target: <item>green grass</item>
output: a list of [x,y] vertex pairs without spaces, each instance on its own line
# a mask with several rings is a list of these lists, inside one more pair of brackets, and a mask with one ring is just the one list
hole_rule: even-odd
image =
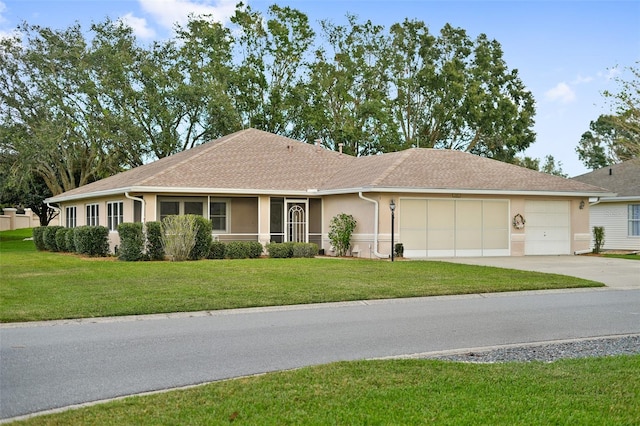
[[195,262],[124,262],[109,258],[84,258],[69,254],[37,252],[32,241],[21,241],[22,233],[2,235],[0,242],[0,267],[2,274],[0,289],[0,322],[9,322],[177,312],[374,299],[598,286],[603,284],[566,276],[432,261],[390,262],[370,260],[306,259],[206,260]]
[[602,254],[602,257],[613,258],[617,258],[631,260],[640,260],[640,253],[637,253],[633,254]]
[[328,424],[413,425],[418,424],[463,425],[489,424],[494,425],[535,424],[626,425],[637,424],[640,417],[640,381],[633,379],[640,370],[640,356],[620,356],[616,357],[558,361],[553,363],[468,364],[428,360],[398,360],[343,362],[215,383],[195,388],[141,397],[134,397],[81,409],[31,419],[21,424],[38,425],[68,425],[72,424],[113,425],[203,424],[212,425],[233,424],[262,425],[324,425]]

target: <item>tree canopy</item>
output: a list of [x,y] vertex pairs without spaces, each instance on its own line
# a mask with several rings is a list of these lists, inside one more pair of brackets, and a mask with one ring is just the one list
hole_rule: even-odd
[[423,21],[407,20],[386,28],[348,15],[346,25],[323,21],[317,35],[305,14],[298,10],[273,4],[264,15],[240,3],[228,29],[207,16],[192,16],[184,26],[177,25],[174,37],[144,46],[128,26],[107,19],[84,30],[79,24],[60,30],[26,24],[17,27],[18,37],[0,39],[0,154],[11,162],[3,182],[39,181],[54,195],[115,173],[181,151],[242,128],[252,127],[311,142],[320,139],[325,147],[336,150],[340,144],[349,155],[371,155],[414,147],[456,149],[512,163],[534,140],[534,101],[515,69],[508,69],[500,44],[482,34],[473,39],[462,29],[447,25],[434,34]]
[[631,80],[624,80],[619,77],[615,79],[619,87],[619,92],[605,91],[603,94],[606,100],[612,103],[614,114],[608,115],[602,115],[595,120],[590,122],[589,131],[583,133],[576,149],[580,160],[589,168],[593,170],[631,159],[640,157],[640,68],[631,66],[628,70],[631,76]]

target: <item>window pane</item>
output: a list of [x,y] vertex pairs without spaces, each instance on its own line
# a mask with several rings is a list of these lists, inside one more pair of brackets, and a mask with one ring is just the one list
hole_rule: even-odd
[[226,231],[226,221],[224,217],[212,217],[211,221],[212,223],[212,229],[215,231]]
[[272,198],[270,205],[270,231],[273,235],[273,233],[284,233],[284,198]]
[[227,203],[222,201],[216,201],[210,203],[210,210],[211,214],[210,219],[212,223],[212,227],[213,231],[222,232],[227,232]]
[[179,213],[179,202],[161,202],[160,205],[160,210],[161,218],[163,218],[169,215],[178,215]]
[[184,205],[184,214],[187,214],[198,215],[202,216],[203,212],[203,203],[201,202],[185,202]]
[[212,202],[211,205],[211,215],[215,216],[218,215],[226,215],[226,203],[224,202]]
[[628,236],[640,236],[640,205],[628,205]]

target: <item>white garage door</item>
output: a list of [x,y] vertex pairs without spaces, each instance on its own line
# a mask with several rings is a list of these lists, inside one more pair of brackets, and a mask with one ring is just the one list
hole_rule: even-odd
[[507,200],[458,200],[436,199],[401,199],[399,209],[399,241],[403,243],[405,257],[413,258],[460,256],[506,256],[510,254],[509,241],[509,205]]
[[530,200],[525,202],[525,255],[559,255],[570,254],[570,210],[568,201],[532,201]]

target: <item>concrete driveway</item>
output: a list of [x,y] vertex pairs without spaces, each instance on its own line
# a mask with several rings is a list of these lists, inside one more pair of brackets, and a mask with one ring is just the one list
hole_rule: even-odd
[[471,258],[449,258],[437,259],[448,262],[488,266],[567,275],[600,282],[612,288],[619,289],[640,289],[640,261],[590,256],[526,256],[524,257],[493,257]]

